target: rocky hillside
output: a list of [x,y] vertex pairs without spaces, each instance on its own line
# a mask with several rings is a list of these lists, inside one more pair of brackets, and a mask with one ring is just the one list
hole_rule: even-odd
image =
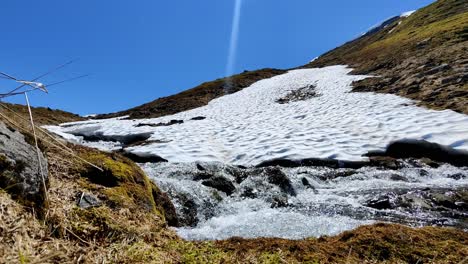
[[407,16],[395,17],[385,22],[380,26],[357,39],[349,42],[321,56],[304,67],[320,67],[339,64],[346,64],[352,66],[357,74],[367,74],[380,77],[367,79],[356,82],[354,92],[374,92],[391,93],[421,101],[421,105],[436,109],[451,109],[458,112],[468,114],[468,41],[468,2],[463,0],[440,0]]

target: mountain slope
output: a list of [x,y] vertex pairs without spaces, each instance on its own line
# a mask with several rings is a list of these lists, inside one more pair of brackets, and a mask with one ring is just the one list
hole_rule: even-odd
[[[326,53],[310,63],[298,68],[313,68],[343,64],[352,66],[357,74],[368,74],[381,77],[362,80],[355,83],[354,91],[391,93],[412,99],[421,100],[420,104],[435,109],[451,109],[458,112],[468,114],[468,60],[466,55],[468,51],[467,43],[468,37],[468,3],[463,0],[440,0],[410,15],[397,16],[385,21],[382,25],[371,30],[362,36]],[[157,99],[151,102],[126,110],[110,114],[100,115],[96,118],[108,118],[128,115],[131,119],[151,118],[174,114],[203,106],[214,99],[243,89],[260,80],[269,78],[286,72],[286,70],[268,69],[246,72],[226,78],[204,83],[196,87],[174,95]]]
[[169,115],[203,106],[212,100],[227,94],[231,94],[241,90],[260,80],[272,77],[286,72],[285,70],[271,69],[260,69],[262,70],[250,71],[246,71],[240,74],[227,78],[223,78],[213,81],[204,83],[198,86],[175,95],[170,96],[157,99],[153,101],[134,108],[119,112],[110,114],[99,115],[97,118],[108,118],[128,115],[131,118],[151,118]]
[[303,67],[309,68],[345,64],[355,68],[355,73],[382,76],[379,78],[372,78],[356,82],[354,91],[370,91],[396,94],[413,99],[421,100],[421,104],[428,107],[438,109],[451,109],[458,112],[468,114],[468,57],[468,2],[461,0],[439,0],[433,4],[419,10],[408,17],[399,17],[390,19],[384,26],[370,32],[323,55],[316,60]]

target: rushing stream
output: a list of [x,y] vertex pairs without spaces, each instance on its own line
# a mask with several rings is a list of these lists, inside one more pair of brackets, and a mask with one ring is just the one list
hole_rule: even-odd
[[235,236],[250,238],[259,237],[277,237],[293,239],[331,235],[377,221],[395,222],[416,226],[431,225],[454,226],[468,230],[468,168],[457,168],[446,164],[434,168],[417,161],[402,161],[399,169],[389,169],[366,167],[359,169],[335,169],[319,167],[282,168],[278,167],[256,168],[245,168],[226,165],[219,163],[152,163],[140,164],[143,168],[158,185],[169,194],[176,208],[180,227],[176,229],[182,237],[191,240],[206,240],[223,239]]

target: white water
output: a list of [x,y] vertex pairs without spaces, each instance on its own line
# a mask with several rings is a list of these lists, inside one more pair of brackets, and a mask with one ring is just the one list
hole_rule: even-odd
[[[236,190],[230,197],[210,187],[202,185],[200,181],[192,180],[198,171],[195,163],[165,163],[153,164],[147,163],[142,166],[149,176],[165,191],[170,195],[177,209],[178,215],[183,217],[184,204],[180,198],[182,196],[194,201],[199,221],[196,226],[176,229],[181,237],[192,240],[207,240],[223,239],[235,236],[248,238],[263,237],[277,237],[293,239],[331,235],[376,221],[386,221],[410,224],[415,226],[436,224],[455,225],[458,220],[443,216],[437,212],[426,208],[423,202],[415,202],[415,207],[379,210],[367,207],[366,202],[386,193],[414,194],[413,199],[423,197],[417,193],[428,188],[440,188],[450,190],[468,187],[468,168],[456,168],[445,164],[437,169],[428,167],[419,168],[410,166],[397,171],[372,168],[363,168],[355,171],[347,169],[307,168],[282,169],[292,183],[296,196],[284,193],[278,186],[269,183],[263,173],[252,171],[246,179],[239,184],[235,183]],[[235,181],[225,165],[201,163],[209,172]],[[272,200],[276,197],[281,197],[288,202],[284,207],[272,208]],[[344,177],[333,178],[325,176],[350,170],[354,174]],[[466,178],[455,180],[449,176],[461,172]],[[313,188],[307,188],[302,182],[305,177]],[[254,195],[244,196],[248,189]],[[394,175],[399,175],[404,178],[394,180]]]
[[[159,142],[125,149],[137,155],[155,154],[174,162],[217,161],[229,164],[252,165],[275,158],[297,159],[314,157],[319,158],[333,158],[345,160],[363,160],[362,155],[371,150],[382,150],[392,141],[404,138],[422,139],[459,149],[468,150],[468,116],[448,110],[437,111],[415,106],[413,101],[390,94],[358,93],[351,93],[351,82],[365,78],[365,76],[347,75],[351,70],[343,66],[332,66],[327,68],[294,70],[285,74],[257,82],[242,91],[213,100],[206,106],[169,116],[154,119],[134,120],[111,119],[79,122],[48,128],[50,130],[79,143],[107,150],[120,147],[120,144],[113,142],[87,142],[72,134],[101,135],[113,137],[122,137],[143,133],[152,133],[150,140],[155,140]],[[307,100],[280,104],[275,101],[291,92],[314,84],[318,96]],[[136,125],[142,123],[166,123],[173,119],[184,120],[183,124],[156,127]],[[203,120],[190,120],[199,116],[207,117]]]

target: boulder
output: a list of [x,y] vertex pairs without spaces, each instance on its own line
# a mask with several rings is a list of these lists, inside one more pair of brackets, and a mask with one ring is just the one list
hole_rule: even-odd
[[264,168],[264,170],[265,175],[266,174],[268,182],[272,184],[277,185],[281,190],[287,194],[292,196],[296,196],[296,192],[293,187],[288,177],[283,173],[279,167],[268,167]]
[[227,194],[227,195],[231,195],[235,190],[235,187],[233,183],[229,180],[224,177],[220,176],[216,176],[202,182],[203,185],[214,188]]
[[[19,201],[28,207],[33,207],[40,215],[45,207],[46,203],[46,192],[45,188],[48,184],[48,174],[47,161],[43,154],[40,152],[38,157],[32,136],[23,134],[9,127],[0,121],[0,188],[5,189],[15,199]],[[40,163],[42,167],[42,175],[40,171]]]

